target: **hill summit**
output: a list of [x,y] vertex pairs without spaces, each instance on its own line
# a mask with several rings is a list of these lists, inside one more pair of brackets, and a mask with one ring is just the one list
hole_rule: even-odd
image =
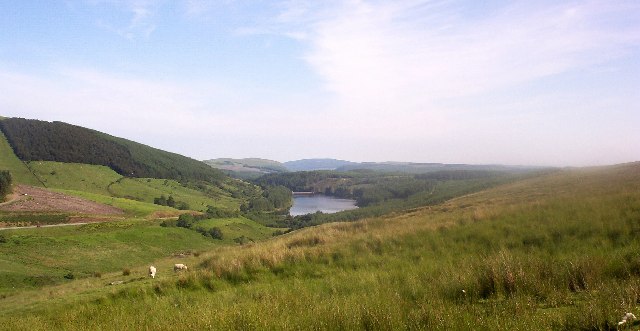
[[168,152],[128,140],[116,137],[97,131],[61,122],[50,122],[37,120],[17,118],[5,118],[0,121],[0,129],[6,137],[13,150],[21,161],[52,161],[70,163],[80,163],[107,166],[123,176],[143,178],[145,177],[182,180],[188,179],[213,181],[220,180],[224,175],[219,171],[200,161],[177,154]]

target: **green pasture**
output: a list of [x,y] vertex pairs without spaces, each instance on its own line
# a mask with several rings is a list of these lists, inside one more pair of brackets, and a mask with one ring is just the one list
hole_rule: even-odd
[[[176,211],[169,207],[153,205],[154,198],[171,195],[177,201],[186,202],[191,210],[205,211],[210,204],[223,209],[238,210],[242,200],[237,198],[233,198],[227,190],[238,189],[233,187],[234,181],[229,178],[229,183],[221,183],[219,187],[211,184],[201,183],[199,187],[188,187],[174,180],[145,178],[124,178],[111,169],[105,166],[44,161],[29,162],[29,166],[37,177],[46,187],[62,192],[86,198],[97,202],[109,204],[123,209],[132,215],[144,216],[156,211]],[[27,168],[21,161],[16,164]]]
[[80,191],[104,195],[111,195],[108,189],[109,185],[122,177],[107,166],[70,163],[66,163],[47,161],[31,161],[29,166],[37,177],[49,188],[53,188],[67,190]]
[[26,165],[21,161],[18,158],[14,153],[3,133],[0,130],[0,170],[10,170],[14,184],[18,183],[36,186],[42,186],[41,182],[34,176]]
[[[640,313],[640,163],[610,167],[568,170],[517,181],[431,206],[350,223],[333,223],[303,229],[267,240],[245,245],[212,247],[191,260],[189,272],[165,275],[157,280],[139,278],[116,289],[92,278],[45,289],[44,294],[12,293],[0,301],[0,324],[9,329],[45,330],[59,328],[70,330],[173,329],[176,325],[188,329],[251,330],[255,329],[382,330],[616,330],[621,317],[626,312]],[[202,221],[206,225],[223,227],[230,219]],[[145,262],[139,262],[136,270],[143,270]],[[47,300],[47,290],[52,298],[61,302]],[[629,323],[636,329],[640,322]]]
[[195,228],[200,227],[205,229],[209,229],[215,227],[219,228],[222,232],[223,236],[222,242],[229,244],[235,243],[234,239],[244,236],[249,241],[260,241],[272,237],[275,231],[281,230],[282,231],[287,230],[266,227],[254,221],[241,217],[237,217],[235,218],[211,219],[196,222],[193,226]]
[[143,178],[124,178],[110,185],[109,190],[113,195],[151,203],[157,198],[163,195],[166,197],[172,195],[175,201],[186,202],[191,210],[205,211],[209,205],[213,205],[219,208],[225,209],[238,210],[241,203],[235,199],[231,198],[229,193],[211,185],[207,185],[202,191],[187,187],[174,180]]
[[95,277],[93,275],[132,269],[149,264],[158,259],[179,253],[201,250],[214,247],[219,243],[196,232],[181,228],[168,228],[160,227],[158,222],[134,220],[71,226],[0,231],[0,293],[14,293],[18,290],[71,282],[63,276],[70,274],[75,278]]

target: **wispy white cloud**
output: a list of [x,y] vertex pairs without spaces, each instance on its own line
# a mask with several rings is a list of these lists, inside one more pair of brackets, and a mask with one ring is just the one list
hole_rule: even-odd
[[163,5],[165,1],[159,0],[90,0],[89,4],[95,7],[107,7],[112,10],[123,12],[127,15],[127,19],[123,21],[116,17],[99,17],[96,22],[99,27],[115,33],[126,39],[133,40],[141,38],[148,38],[154,32],[157,27],[154,17],[158,8]]
[[[284,3],[285,10],[275,21],[284,36],[296,28],[306,37],[299,40],[308,44],[305,60],[323,80],[325,88],[334,94],[333,115],[340,122],[331,124],[348,138],[369,137],[372,144],[392,144],[386,152],[391,154],[398,145],[414,151],[420,144],[433,146],[442,155],[447,155],[439,145],[445,142],[458,151],[471,149],[464,144],[484,143],[488,149],[500,150],[503,155],[511,154],[515,158],[534,143],[502,128],[511,120],[523,122],[520,133],[548,137],[552,141],[564,141],[584,155],[589,150],[568,137],[571,130],[545,131],[536,132],[535,125],[542,125],[558,112],[577,127],[575,131],[588,132],[579,126],[590,126],[574,114],[608,111],[606,107],[596,109],[589,104],[593,96],[575,95],[568,86],[552,97],[545,97],[544,111],[535,107],[535,95],[524,93],[520,106],[503,111],[497,123],[484,120],[494,109],[504,109],[511,98],[495,98],[490,106],[481,104],[452,107],[446,105],[449,100],[476,98],[493,94],[508,94],[509,90],[616,61],[636,52],[640,42],[640,22],[633,18],[640,16],[640,5],[632,1],[622,2],[597,1],[556,3],[516,2],[503,7],[471,13],[461,11],[466,5],[459,2],[410,0],[406,1],[360,1],[324,2],[321,8],[309,9],[310,1],[291,1]],[[484,158],[478,157],[479,162],[490,160],[493,153],[484,152]],[[461,134],[470,135],[470,140],[456,142]],[[564,99],[575,101],[569,109],[564,108]],[[605,144],[611,147],[613,136]],[[478,129],[477,123],[483,123],[482,129]]]
[[352,1],[318,20],[311,28],[310,50],[306,59],[326,81],[326,87],[347,99],[379,102],[381,98],[388,98],[396,104],[401,100],[418,96],[421,101],[475,94],[585,67],[620,56],[640,41],[640,24],[624,27],[611,28],[608,21],[620,15],[631,15],[630,9],[640,14],[638,6],[621,6],[617,3],[605,2],[583,2],[572,4],[537,6],[526,3],[515,4],[483,17],[470,19],[458,15],[449,8],[432,5],[433,1],[422,1],[369,3],[362,1]]
[[[141,38],[168,19],[180,20],[198,44],[183,40],[189,49],[207,51],[215,65],[203,68],[203,75],[180,74],[180,68],[172,68],[171,75],[146,77],[135,74],[154,70],[135,60],[125,67],[80,65],[58,60],[67,68],[49,68],[52,72],[27,74],[28,70],[4,70],[0,61],[0,108],[8,110],[5,115],[71,122],[200,158],[258,156],[286,160],[295,158],[324,156],[365,161],[401,160],[443,162],[506,163],[574,165],[610,163],[640,158],[639,150],[631,143],[640,140],[638,132],[640,97],[635,91],[639,81],[628,72],[640,72],[636,60],[640,43],[640,4],[634,1],[511,2],[506,5],[444,0],[342,1],[285,0],[279,2],[228,0],[218,2],[191,0],[185,2],[97,0],[92,3],[108,28],[127,38]],[[294,91],[281,89],[272,70],[261,79],[241,81],[234,68],[261,67],[269,67],[275,58],[283,68],[289,60],[295,69],[305,63],[311,71],[288,71],[283,77],[307,85]],[[248,51],[233,58],[243,42],[272,41],[277,36],[295,41],[273,43],[287,48],[264,54]],[[192,59],[189,52],[172,55],[169,65]],[[222,42],[209,36],[233,33]],[[183,10],[171,15],[168,8]],[[140,66],[128,74],[125,68]]]
[[[220,155],[241,155],[255,146],[257,141],[269,141],[274,139],[286,143],[291,135],[299,135],[313,131],[314,117],[307,113],[296,113],[296,109],[302,108],[303,100],[290,99],[280,104],[246,103],[247,91],[231,90],[223,85],[210,82],[198,82],[178,83],[169,81],[165,82],[141,78],[125,74],[117,74],[82,68],[60,68],[47,77],[4,70],[0,65],[0,89],[4,91],[0,96],[0,108],[5,109],[3,116],[31,118],[53,121],[61,120],[137,141],[202,159]],[[305,104],[305,108],[314,108]]]

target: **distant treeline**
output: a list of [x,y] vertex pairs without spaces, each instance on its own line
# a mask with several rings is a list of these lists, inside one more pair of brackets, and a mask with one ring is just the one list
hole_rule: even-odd
[[[438,204],[450,199],[486,189],[521,178],[526,178],[526,174],[505,174],[493,176],[480,176],[472,179],[446,180],[439,180],[435,182],[428,182],[423,179],[415,181],[415,185],[407,186],[408,190],[397,190],[410,182],[401,179],[396,185],[385,187],[381,185],[375,186],[365,195],[373,198],[366,207],[330,214],[325,214],[320,212],[292,217],[290,216],[275,223],[282,227],[286,227],[292,230],[330,222],[353,221],[365,218],[376,217],[396,212]],[[423,185],[424,190],[413,190],[409,187],[417,188]]]
[[263,188],[263,192],[262,195],[251,198],[247,203],[241,205],[240,210],[245,213],[265,212],[282,211],[288,211],[292,205],[292,191],[283,186],[268,186]]
[[24,161],[53,161],[69,163],[79,163],[101,165],[107,166],[123,176],[145,178],[160,178],[182,180],[204,180],[212,182],[223,178],[222,173],[199,161],[177,154],[164,151],[124,139],[115,137],[93,130],[61,122],[50,122],[17,118],[0,119],[0,127],[18,158]]
[[283,186],[293,191],[313,191],[315,186],[321,182],[330,179],[350,179],[354,177],[354,174],[348,173],[343,173],[332,171],[303,171],[299,172],[280,173],[266,174],[252,181],[253,183],[263,187],[276,186]]
[[9,171],[3,170],[4,171],[0,171],[0,201],[4,201],[6,197],[11,191],[12,179],[11,175]]
[[337,197],[355,199],[358,207],[364,207],[381,203],[389,200],[406,199],[421,192],[432,192],[438,183],[445,181],[456,181],[498,177],[506,175],[506,172],[477,170],[444,170],[425,174],[387,173],[368,170],[345,171],[317,171],[271,174],[265,175],[253,181],[262,187],[280,185],[294,191],[311,191]]

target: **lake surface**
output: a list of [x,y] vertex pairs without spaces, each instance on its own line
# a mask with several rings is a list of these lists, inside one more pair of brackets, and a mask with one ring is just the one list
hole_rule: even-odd
[[358,208],[355,204],[356,200],[344,199],[340,199],[320,194],[316,194],[312,195],[293,195],[293,205],[290,211],[290,215],[294,216],[307,214],[317,212],[315,211],[320,211],[324,213],[334,213],[345,210],[349,210]]

